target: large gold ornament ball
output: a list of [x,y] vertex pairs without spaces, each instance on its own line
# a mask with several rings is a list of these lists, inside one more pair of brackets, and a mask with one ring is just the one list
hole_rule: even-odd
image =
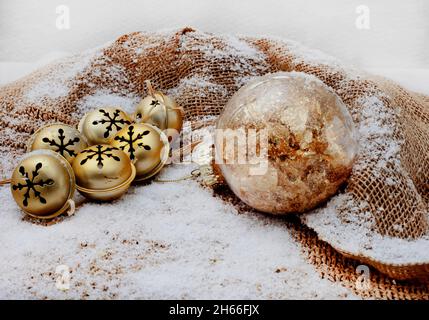
[[353,163],[358,151],[357,136],[352,119],[345,105],[333,91],[317,78],[303,73],[290,73],[280,72],[257,78],[240,89],[230,100],[218,120],[215,138],[216,160],[226,181],[234,193],[243,201],[252,207],[264,212],[279,214],[302,212],[314,208],[336,193],[341,184],[345,182],[351,172]]
[[127,153],[131,160],[135,164],[137,173],[136,176],[136,181],[144,180],[153,176],[159,172],[165,164],[168,159],[169,147],[169,143],[165,134],[156,127],[149,124],[133,124],[126,127],[117,133],[110,143],[111,145],[120,149]]
[[72,169],[68,161],[57,153],[50,150],[37,150],[27,154],[13,171],[11,179],[11,190],[13,197],[20,208],[28,214],[34,217],[41,218],[52,218],[66,211],[69,207],[68,200],[72,198],[75,190],[75,181]]
[[131,162],[127,154],[117,148],[107,145],[98,144],[87,148],[83,150],[78,154],[73,162],[72,167],[76,177],[76,189],[86,197],[91,199],[104,201],[116,199],[127,191],[135,176],[135,167]]
[[78,128],[81,133],[85,136],[88,141],[89,145],[102,144],[107,144],[113,136],[125,126],[131,124],[131,120],[127,113],[117,107],[104,107],[91,111],[84,115],[84,116],[79,123]]
[[86,139],[78,130],[70,126],[63,124],[50,124],[39,129],[34,133],[28,145],[28,151],[32,151],[42,149],[48,149],[56,152],[63,156],[70,162],[72,162],[75,156],[82,150],[88,146]]
[[169,142],[173,142],[180,134],[183,123],[183,112],[181,107],[179,107],[173,98],[156,90],[153,94],[146,97],[137,105],[134,115],[135,122],[140,123],[147,123],[155,126],[162,130],[167,135]]

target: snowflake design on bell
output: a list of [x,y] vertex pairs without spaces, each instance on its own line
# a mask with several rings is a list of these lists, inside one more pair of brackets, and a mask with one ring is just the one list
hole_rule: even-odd
[[39,199],[40,203],[46,204],[46,199],[42,195],[41,191],[38,190],[38,188],[43,188],[46,186],[50,186],[54,184],[54,179],[47,179],[45,180],[36,178],[40,175],[40,170],[42,167],[42,163],[36,163],[35,170],[31,174],[31,179],[29,174],[23,166],[19,166],[19,172],[24,179],[25,177],[25,184],[19,183],[12,185],[13,190],[20,190],[27,189],[24,195],[23,204],[26,208],[28,205],[28,201],[31,197],[31,190],[33,193],[35,198]]
[[159,101],[155,99],[156,100],[151,100],[153,101],[149,104],[154,107],[155,107],[161,104],[160,103]]
[[50,139],[47,137],[45,137],[41,140],[45,143],[46,143],[55,148],[54,150],[63,156],[65,156],[65,153],[69,153],[67,154],[72,157],[76,156],[75,150],[68,148],[74,145],[80,141],[80,137],[76,137],[73,139],[69,139],[66,143],[65,141],[66,137],[64,134],[64,130],[60,127],[58,130],[58,136],[59,142],[55,139]]
[[131,124],[131,122],[125,119],[121,118],[120,117],[121,110],[117,109],[113,112],[113,116],[107,111],[103,109],[99,109],[99,112],[103,115],[103,119],[93,121],[93,125],[104,124],[108,124],[104,133],[104,138],[105,138],[109,137],[110,131],[111,133],[114,129],[117,131],[121,130],[125,125],[127,125]]
[[[156,99],[155,99],[151,101],[150,106],[151,108],[149,114],[153,111],[156,107],[161,105],[159,101]],[[136,115],[137,120],[141,121],[143,116],[141,112],[137,112]]]
[[136,147],[141,147],[148,151],[152,149],[151,148],[150,146],[145,144],[142,140],[144,137],[150,134],[150,130],[146,130],[141,133],[135,134],[134,129],[134,125],[133,127],[132,125],[128,127],[128,130],[125,135],[115,136],[114,140],[123,143],[118,147],[122,150],[128,152],[131,160],[134,160],[135,158]]
[[86,149],[81,152],[81,153],[85,153],[89,154],[79,163],[83,166],[87,161],[92,159],[96,157],[98,167],[101,168],[104,166],[103,161],[107,158],[111,158],[117,161],[120,161],[120,158],[112,153],[113,150],[118,150],[117,148],[113,147],[108,147],[101,145],[97,145],[96,147],[95,145],[95,150],[93,149]]

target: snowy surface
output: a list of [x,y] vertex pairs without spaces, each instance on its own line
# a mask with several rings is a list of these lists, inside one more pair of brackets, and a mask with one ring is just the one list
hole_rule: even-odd
[[[38,226],[22,220],[21,214],[11,199],[8,188],[0,189],[0,200],[3,204],[0,231],[2,243],[0,271],[3,279],[0,283],[0,298],[212,298],[243,299],[263,298],[272,299],[301,298],[351,298],[355,297],[339,284],[320,279],[315,270],[300,253],[299,245],[292,240],[286,228],[280,221],[253,214],[238,214],[234,208],[213,197],[210,191],[202,189],[195,181],[185,181],[180,183],[171,184],[153,183],[149,186],[134,186],[125,197],[111,204],[88,203],[80,207],[76,215],[50,227]],[[69,291],[61,291],[56,288],[56,279],[60,276],[54,272],[59,265],[66,265],[72,270]],[[173,168],[168,171],[182,170]]]
[[[227,298],[266,298],[270,299],[299,298],[332,298],[336,299],[357,298],[339,283],[321,279],[317,272],[302,254],[299,245],[291,238],[285,225],[279,220],[256,214],[239,214],[235,208],[212,196],[211,192],[202,188],[194,181],[183,181],[176,183],[157,183],[132,187],[129,193],[116,202],[108,204],[85,203],[79,207],[76,215],[65,219],[60,223],[47,227],[33,224],[25,220],[11,197],[8,187],[0,187],[0,201],[2,205],[0,231],[2,246],[0,253],[0,272],[2,276],[0,283],[0,298]],[[0,63],[0,79],[2,84],[20,77],[49,60],[49,58],[35,64]],[[403,83],[408,89],[429,93],[429,85],[424,89],[422,83],[429,83],[429,71],[417,70],[414,83],[409,72]],[[70,290],[64,291],[57,288],[56,282],[60,274],[55,272],[59,266],[65,266],[71,271]],[[179,177],[190,172],[192,166],[176,165],[165,170],[162,177]],[[100,101],[83,101],[88,108]],[[96,99],[104,99],[101,92]]]

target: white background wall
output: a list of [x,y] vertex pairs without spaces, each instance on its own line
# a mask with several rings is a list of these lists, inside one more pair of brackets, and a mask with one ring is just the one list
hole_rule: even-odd
[[[45,0],[41,1],[21,0],[0,0],[0,61],[34,61],[55,52],[73,52],[96,46],[127,32],[142,30],[150,31],[154,30],[190,26],[211,32],[257,35],[273,35],[297,40],[311,47],[317,48],[359,66],[367,68],[429,68],[429,1],[425,0],[306,0],[166,0]],[[56,26],[56,7],[62,3],[70,7],[70,30],[58,30]],[[356,29],[355,22],[358,15],[355,10],[358,5],[367,5],[370,10],[370,30]]]

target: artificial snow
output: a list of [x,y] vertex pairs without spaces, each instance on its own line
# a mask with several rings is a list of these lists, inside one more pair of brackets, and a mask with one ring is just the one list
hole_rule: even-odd
[[[2,246],[0,253],[0,271],[3,279],[0,283],[0,298],[41,299],[62,299],[77,298],[100,299],[104,298],[185,299],[291,299],[301,298],[306,299],[325,298],[340,299],[356,297],[338,283],[333,283],[320,277],[301,252],[300,246],[292,239],[285,224],[281,220],[254,213],[240,215],[234,207],[213,196],[210,190],[204,189],[196,181],[186,180],[176,183],[155,183],[133,186],[125,196],[115,202],[102,204],[89,202],[79,205],[74,216],[64,218],[61,222],[50,226],[36,225],[25,219],[13,200],[8,187],[0,188],[0,200],[3,205],[0,215],[0,230]],[[174,165],[163,171],[162,178],[179,177],[190,172],[192,165]],[[60,290],[56,285],[63,272],[55,273],[62,268],[71,271],[70,286],[69,290]]]
[[[0,298],[18,298],[55,299],[82,298],[95,299],[110,298],[241,299],[331,298],[336,299],[356,298],[349,290],[336,283],[320,278],[318,273],[302,254],[301,247],[292,238],[283,220],[256,213],[238,213],[234,207],[213,196],[212,192],[191,179],[173,183],[153,182],[149,184],[132,186],[127,194],[120,199],[111,203],[88,202],[78,195],[78,206],[74,216],[64,218],[59,223],[47,226],[32,223],[31,219],[25,218],[13,200],[8,186],[0,187],[1,212],[0,239],[2,246],[0,253]],[[355,215],[349,214],[347,228],[336,220],[335,207],[349,204],[352,214],[354,209],[364,207],[365,203],[355,204],[347,194],[339,194],[331,199],[327,206],[305,216],[307,224],[316,229],[322,239],[329,240],[333,246],[348,239],[352,251],[358,248],[378,253],[387,261],[408,261],[428,240],[422,239],[414,242],[384,237],[374,238],[368,244],[362,235],[371,227],[370,215],[366,226],[353,220]],[[77,57],[69,58],[70,64],[65,64],[55,77],[46,79],[27,92],[26,99],[33,102],[60,98],[67,95],[70,88],[67,80],[85,69],[89,63],[87,54],[78,56],[79,64],[70,63]],[[77,106],[76,117],[100,105],[120,106],[130,113],[141,97],[126,92],[98,90],[81,100]],[[237,88],[257,73],[248,60],[258,59],[263,63],[265,57],[242,41],[227,37],[229,53],[239,58],[238,67],[249,75],[238,79]],[[197,86],[213,89],[216,93],[227,94],[222,86],[215,87],[209,78],[195,77],[191,75],[167,93],[174,95]],[[296,43],[288,42],[290,50],[296,54],[295,64],[305,54],[305,60],[337,65],[334,59],[319,52],[304,50]],[[195,168],[195,164],[170,165],[159,175],[160,179],[174,179],[187,175]],[[392,132],[372,121],[375,127],[358,127],[362,137],[369,136],[384,139]],[[198,151],[200,162],[206,162],[210,154],[205,147],[211,146],[210,129],[200,132],[204,142]],[[202,50],[211,60],[221,59],[224,52],[213,46],[189,49]],[[106,76],[118,82],[127,81],[123,71],[119,66]],[[70,276],[69,287],[66,291],[57,281],[62,276]],[[398,146],[392,142],[390,152],[384,155],[387,160],[395,158]],[[372,116],[373,109],[381,102],[367,100],[368,117]],[[3,169],[10,167],[10,158],[6,157],[0,163]],[[147,48],[135,48],[135,56],[150,48],[150,44]],[[193,33],[193,37],[207,37],[203,34]],[[90,51],[88,55],[93,57],[99,51]],[[122,45],[134,48],[131,42]],[[426,258],[427,251],[418,257]],[[186,50],[186,36],[182,45]],[[16,79],[11,72],[10,79]],[[16,122],[20,119],[6,119]]]

